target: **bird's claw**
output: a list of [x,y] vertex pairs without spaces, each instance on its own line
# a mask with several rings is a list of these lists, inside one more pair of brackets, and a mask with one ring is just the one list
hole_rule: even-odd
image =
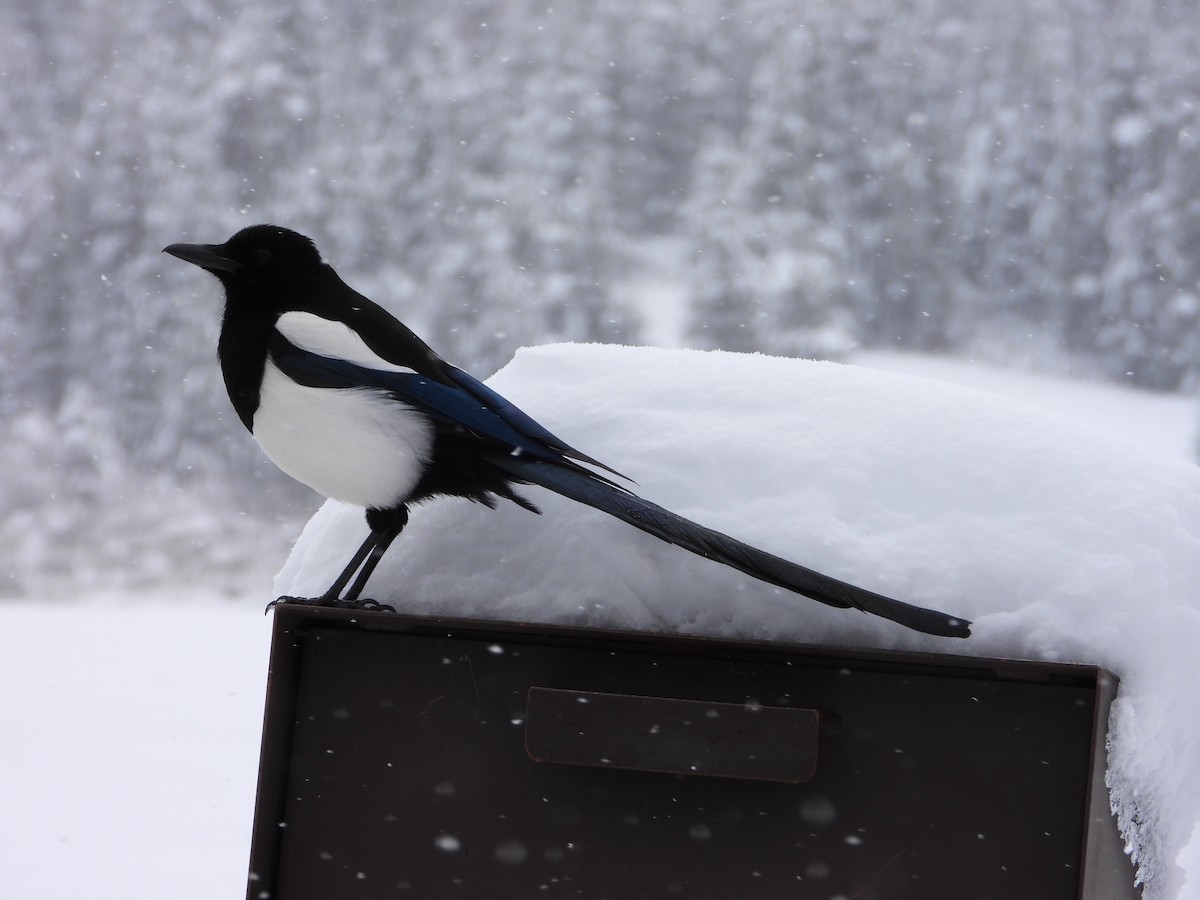
[[309,598],[284,595],[279,597],[267,604],[264,615],[277,605],[302,605],[312,607],[347,609],[360,611],[383,612],[395,613],[396,609],[392,605],[383,604],[371,599],[363,599],[345,600],[338,597],[322,597]]

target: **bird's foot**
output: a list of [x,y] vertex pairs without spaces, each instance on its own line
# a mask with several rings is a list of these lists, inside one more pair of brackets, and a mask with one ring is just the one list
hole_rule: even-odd
[[356,599],[348,600],[335,596],[323,596],[312,598],[289,596],[285,595],[277,598],[269,603],[264,611],[269,611],[277,605],[302,605],[312,607],[347,609],[359,611],[386,612],[396,613],[395,608],[389,605],[383,604],[371,599]]

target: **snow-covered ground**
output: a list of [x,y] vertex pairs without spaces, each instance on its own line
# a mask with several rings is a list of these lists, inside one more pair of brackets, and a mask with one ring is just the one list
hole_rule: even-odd
[[[1200,835],[1178,856],[1193,884],[1171,888],[1168,866],[1200,816],[1196,764],[1200,710],[1189,665],[1199,636],[1197,472],[1192,465],[1196,402],[1003,372],[974,365],[889,355],[863,357],[866,369],[778,360],[625,353],[611,348],[550,348],[524,354],[492,383],[575,444],[636,477],[647,497],[820,569],[976,619],[975,638],[936,649],[1100,661],[1124,677],[1115,721],[1114,784],[1124,809],[1160,826],[1134,836],[1157,880],[1156,896],[1200,900]],[[267,592],[241,602],[206,600],[193,584],[186,596],[0,605],[0,705],[5,723],[0,764],[0,894],[22,898],[210,898],[242,895],[247,858],[270,623],[261,613]],[[595,515],[537,497],[547,515],[443,503],[421,510],[379,574],[404,584],[413,611],[432,611],[445,596],[492,596],[492,608],[455,604],[463,613],[522,614],[540,608],[542,617],[896,647],[932,647],[937,640],[758,587]],[[329,505],[313,520],[278,583],[312,588],[358,537],[358,514]],[[1022,399],[1042,410],[881,371],[915,372]],[[560,596],[588,597],[581,609],[538,599],[549,572]],[[714,606],[679,596],[687,593],[734,598]],[[617,570],[596,548],[602,545],[627,562]],[[455,571],[443,565],[449,553],[462,555]],[[488,531],[504,538],[472,549]],[[763,434],[776,446],[757,450]]]
[[88,598],[86,602],[16,602],[0,605],[0,715],[4,721],[0,751],[0,896],[17,900],[124,900],[237,898],[244,895],[270,634],[261,599],[237,603],[194,595],[164,595],[153,598]]

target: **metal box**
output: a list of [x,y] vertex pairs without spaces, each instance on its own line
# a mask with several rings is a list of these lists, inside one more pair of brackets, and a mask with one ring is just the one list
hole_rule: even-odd
[[889,652],[873,652],[280,606],[276,611],[248,895],[251,900],[345,898],[796,898],[1115,899],[1137,897],[1104,787],[1106,725],[1117,681],[1095,667]]

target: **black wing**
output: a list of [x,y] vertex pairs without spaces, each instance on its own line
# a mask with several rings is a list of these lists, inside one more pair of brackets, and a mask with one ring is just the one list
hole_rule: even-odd
[[570,446],[502,396],[466,373],[439,360],[442,379],[418,373],[382,371],[340,359],[323,356],[298,348],[275,330],[269,340],[269,351],[274,362],[285,375],[301,384],[327,388],[368,388],[386,391],[399,401],[418,410],[443,426],[468,432],[476,436],[492,450],[499,450],[518,456],[527,455],[545,462],[572,465],[573,461],[595,466],[618,477],[624,477],[620,473]]

